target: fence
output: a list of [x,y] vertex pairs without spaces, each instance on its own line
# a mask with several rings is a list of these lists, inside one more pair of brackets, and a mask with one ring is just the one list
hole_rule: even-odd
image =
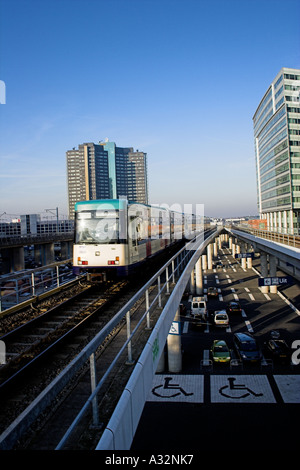
[[0,312],[1,312],[27,300],[33,299],[35,297],[58,287],[63,284],[75,279],[75,275],[73,275],[71,263],[72,260],[66,260],[59,264],[37,269],[30,272],[30,270],[25,273],[16,273],[13,275],[3,275],[0,279]]

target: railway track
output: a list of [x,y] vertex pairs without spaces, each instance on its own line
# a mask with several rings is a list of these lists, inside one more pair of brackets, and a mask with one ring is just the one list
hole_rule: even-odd
[[5,343],[6,349],[6,363],[0,369],[0,394],[6,393],[16,381],[26,374],[39,361],[41,362],[46,356],[50,354],[80,328],[81,328],[97,314],[102,306],[107,304],[126,287],[128,281],[121,281],[108,289],[101,294],[97,287],[89,287],[38,316],[12,330],[4,335],[0,339]]
[[6,364],[0,366],[0,395],[1,399],[0,410],[0,432],[4,431],[20,414],[96,334],[109,320],[120,307],[127,295],[131,296],[130,288],[127,281],[122,281],[115,284],[105,291],[100,296],[91,288],[58,306],[48,311],[40,318],[33,320],[2,337],[7,341],[8,359]]
[[[129,280],[118,282],[101,291],[101,295],[92,288],[85,287],[84,291],[39,315],[37,319],[32,319],[27,323],[7,332],[0,339],[6,343],[7,364],[0,366],[0,433],[4,432],[38,396],[97,334],[109,321],[133,296],[153,273],[157,271],[159,265],[163,265],[168,254],[158,262],[154,264],[151,270],[144,272],[133,282]],[[121,331],[125,321],[116,327],[100,347],[102,353],[116,336]],[[117,381],[118,389],[121,384]]]

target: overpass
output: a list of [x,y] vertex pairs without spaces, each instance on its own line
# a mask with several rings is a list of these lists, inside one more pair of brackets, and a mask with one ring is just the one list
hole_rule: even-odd
[[25,247],[32,246],[34,247],[34,260],[38,266],[44,266],[53,263],[55,259],[55,254],[54,247],[55,243],[60,243],[61,249],[61,254],[63,259],[68,259],[72,257],[72,248],[74,236],[74,231],[69,232],[34,235],[9,236],[0,238],[0,244],[1,266],[0,271],[2,274],[24,270],[25,266]]
[[[251,256],[247,257],[247,253],[257,252],[260,254],[261,271],[261,277],[266,278],[273,278],[277,277],[277,270],[280,270],[300,281],[300,238],[293,236],[283,236],[279,234],[276,237],[274,232],[260,231],[248,231],[229,227],[224,228],[229,235],[229,248],[231,248],[233,256],[237,255],[241,258],[242,266],[245,266],[247,262],[250,268],[251,260]],[[277,285],[270,285],[270,292],[277,293]],[[265,293],[269,290],[267,286],[261,287]]]

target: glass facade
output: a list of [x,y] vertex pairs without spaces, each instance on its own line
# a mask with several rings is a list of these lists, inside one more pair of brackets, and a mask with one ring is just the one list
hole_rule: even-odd
[[300,90],[300,70],[282,68],[275,79],[271,84],[259,105],[253,118],[256,164],[257,186],[257,196],[258,208],[261,218],[268,218],[268,229],[295,234],[300,233],[300,194],[299,190],[300,180],[300,104],[299,100]]

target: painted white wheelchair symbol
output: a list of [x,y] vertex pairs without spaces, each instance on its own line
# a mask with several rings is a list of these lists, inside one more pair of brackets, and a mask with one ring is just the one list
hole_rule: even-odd
[[[170,384],[171,380],[172,382],[172,377],[165,377],[164,380],[165,383],[157,386],[152,389],[152,393],[157,396],[161,398],[172,398],[177,396],[181,394],[181,393],[186,396],[190,396],[194,394],[193,392],[189,393],[184,390],[179,384]],[[156,390],[163,387],[163,390],[179,390],[178,392],[171,395],[169,395],[159,394]]]
[[[243,384],[235,384],[236,378],[232,377],[228,378],[229,385],[226,385],[220,388],[219,391],[220,394],[228,398],[236,399],[240,399],[248,397],[250,395],[257,397],[263,396],[263,393],[257,393],[252,390],[248,387]],[[228,394],[224,392],[226,390],[229,389]],[[239,391],[236,395],[234,391]],[[245,393],[240,394],[242,393],[240,392],[245,391]]]

